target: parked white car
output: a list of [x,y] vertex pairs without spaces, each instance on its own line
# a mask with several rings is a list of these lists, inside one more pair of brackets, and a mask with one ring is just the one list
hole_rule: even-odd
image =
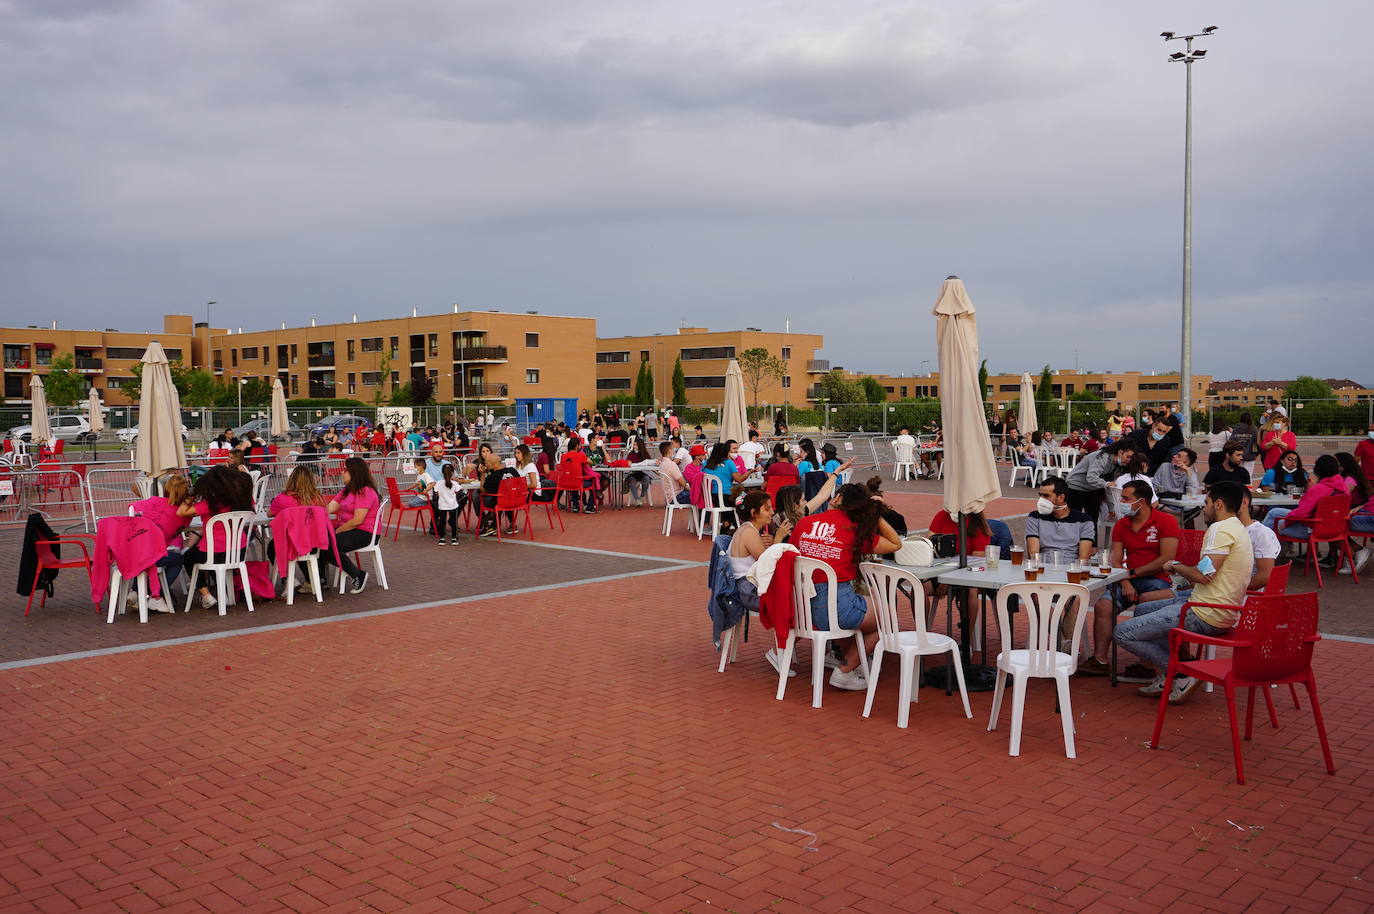
[[[119,429],[116,433],[117,438],[123,443],[130,445],[134,444],[138,438],[139,430],[138,426],[127,428]],[[189,441],[189,432],[185,425],[181,425],[181,435],[184,441]]]
[[[56,438],[84,443],[92,434],[87,417],[70,415],[68,416],[51,416],[49,421],[52,432]],[[32,425],[25,425],[12,428],[8,431],[9,437],[23,440],[27,442],[32,441]]]

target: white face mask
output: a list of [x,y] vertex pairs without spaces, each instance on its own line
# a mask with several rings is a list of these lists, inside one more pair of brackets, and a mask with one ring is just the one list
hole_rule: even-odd
[[1374,440],[1374,430],[1370,430],[1368,433],[1368,438],[1372,440]]
[[1053,502],[1042,496],[1037,499],[1036,509],[1039,514],[1046,515],[1052,514],[1056,508]]
[[1124,517],[1132,517],[1138,512],[1134,502],[1126,505],[1124,502],[1121,506],[1121,512]]
[[1275,422],[1272,426],[1274,430],[1278,431],[1282,431],[1284,427],[1283,423],[1279,422]]

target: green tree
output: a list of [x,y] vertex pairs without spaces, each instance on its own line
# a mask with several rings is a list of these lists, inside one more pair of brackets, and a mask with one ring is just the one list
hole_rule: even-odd
[[642,360],[639,365],[639,369],[634,389],[634,397],[636,405],[644,406],[653,404],[654,393],[652,373],[647,360]]
[[173,368],[173,380],[178,389],[180,399],[183,405],[198,407],[212,407],[222,400],[225,388],[223,384],[209,371],[202,369],[194,369],[181,373],[181,380],[177,381],[179,372],[175,369],[181,364],[177,362]]
[[680,356],[675,361],[671,380],[672,388],[673,405],[681,407],[686,405],[687,400],[685,379]]
[[1047,402],[1054,399],[1052,387],[1053,383],[1053,374],[1050,365],[1045,365],[1042,371],[1035,393],[1035,399],[1039,402]]
[[979,376],[980,396],[985,402],[988,398],[988,377],[987,360],[985,359],[980,363]]
[[865,401],[869,403],[884,403],[887,399],[887,392],[879,382],[874,378],[866,376],[860,379],[859,384],[863,392]]
[[412,405],[412,392],[410,383],[398,385],[391,393],[389,401],[390,405],[397,406],[407,406]]
[[818,393],[817,399],[822,399],[839,404],[855,404],[865,402],[864,392],[858,384],[848,381],[839,370],[833,370],[827,374],[823,375],[817,383]]
[[410,386],[410,405],[417,406],[422,406],[434,403],[434,393],[435,383],[431,378],[425,375],[418,375],[412,379]]
[[737,357],[745,385],[752,393],[753,406],[758,406],[760,391],[764,386],[773,381],[779,381],[787,371],[786,361],[772,355],[765,347],[755,347],[740,353]]
[[72,354],[63,353],[53,358],[51,370],[43,379],[48,403],[52,406],[63,407],[73,406],[86,395],[86,379],[74,369],[75,361]]
[[270,381],[255,377],[250,379],[243,385],[242,400],[244,405],[260,406],[270,404],[272,387]]
[[1311,376],[1303,375],[1298,377],[1284,388],[1283,399],[1296,400],[1329,400],[1334,398],[1331,386],[1323,380]]
[[141,394],[141,387],[143,364],[139,362],[133,365],[130,370],[134,376],[130,379],[124,379],[120,388],[131,403],[136,403],[139,401]]
[[[373,389],[373,402],[374,408],[381,405],[385,392],[390,380],[391,353],[387,352],[381,356],[378,362],[378,370],[380,374],[380,383]],[[408,401],[408,391],[405,403],[397,403],[391,400],[391,405],[406,405]],[[459,386],[461,386],[461,378],[459,378]]]

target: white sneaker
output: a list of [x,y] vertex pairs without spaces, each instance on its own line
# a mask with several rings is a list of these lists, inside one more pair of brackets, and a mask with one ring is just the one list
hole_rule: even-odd
[[125,599],[125,607],[129,610],[136,610],[138,606],[138,601],[137,592],[131,588]]
[[[765,652],[765,658],[776,671],[781,672],[780,665],[780,654],[776,648],[771,648]],[[789,678],[797,676],[797,670],[789,668],[787,674]]]
[[1169,704],[1178,704],[1184,699],[1202,682],[1194,677],[1180,675],[1175,677],[1168,699]]
[[208,610],[216,608],[216,599],[211,594],[207,593],[200,596],[200,604],[201,608]]
[[853,691],[866,690],[869,685],[860,667],[846,673],[837,669],[830,675],[829,684],[836,688]]
[[824,657],[824,667],[838,671],[841,665],[840,659],[836,657],[832,651],[826,650]]
[[[1355,556],[1355,573],[1362,573],[1372,560],[1374,560],[1374,547],[1366,546],[1358,551]],[[1343,568],[1341,573],[1345,573],[1345,568]]]
[[1137,690],[1137,694],[1141,696],[1150,698],[1157,697],[1163,692],[1163,688],[1166,678],[1164,674],[1158,674],[1150,683]]
[[147,603],[149,610],[164,613],[173,613],[175,611],[163,597],[149,597]]

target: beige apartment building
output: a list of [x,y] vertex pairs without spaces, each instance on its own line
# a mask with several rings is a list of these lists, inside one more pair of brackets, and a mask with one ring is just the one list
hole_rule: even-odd
[[[1284,391],[1292,381],[1288,380],[1228,380],[1212,382],[1209,391],[1213,400],[1223,407],[1260,406],[1267,405],[1269,399],[1284,400]],[[1337,379],[1328,378],[1324,381],[1331,387],[1334,401],[1341,405],[1353,405],[1374,400],[1374,389],[1362,386],[1351,378]]]
[[647,362],[653,373],[655,400],[662,405],[672,402],[672,378],[675,362],[681,357],[688,406],[710,406],[724,403],[725,374],[730,360],[749,349],[762,348],[786,363],[788,371],[780,378],[761,385],[756,395],[746,382],[746,400],[762,405],[805,404],[811,383],[830,370],[829,362],[815,357],[824,344],[823,335],[765,331],[754,328],[728,331],[711,331],[705,328],[684,327],[672,334],[598,338],[595,351],[596,396],[632,395],[641,362]]
[[[1086,392],[1105,401],[1111,407],[1131,408],[1137,405],[1179,400],[1179,375],[1133,371],[1105,373],[1061,369],[1053,371],[1052,391],[1055,399]],[[846,377],[853,380],[866,376],[875,378],[884,388],[890,401],[916,397],[939,397],[939,372],[922,375],[887,375],[846,372]],[[987,400],[997,404],[1007,404],[1019,398],[1021,374],[997,374],[989,373]],[[1205,408],[1212,383],[1211,375],[1193,375],[1193,408]],[[1039,372],[1031,372],[1033,384],[1039,384]]]
[[449,313],[327,324],[238,333],[216,331],[210,341],[211,370],[224,378],[281,377],[290,398],[353,398],[368,403],[388,400],[392,391],[423,376],[434,382],[434,399],[492,405],[509,403],[520,398],[577,398],[581,405],[591,405],[596,394],[595,373],[591,355],[596,343],[596,319],[548,315],[535,312],[455,311]]
[[150,341],[159,340],[171,359],[191,363],[203,358],[204,344],[208,334],[197,330],[191,317],[184,315],[164,316],[162,332],[123,332],[112,328],[79,330],[57,327],[55,322],[46,326],[0,327],[0,350],[3,354],[3,395],[6,402],[28,402],[30,378],[34,373],[45,374],[59,354],[73,355],[75,370],[87,377],[88,385],[100,390],[109,404],[116,405],[128,402],[121,392],[122,385],[133,378],[132,367],[141,360]]
[[355,321],[244,332],[210,326],[187,315],[165,315],[161,333],[59,329],[47,327],[0,328],[4,362],[4,398],[10,402],[28,401],[31,374],[47,372],[58,353],[73,353],[76,367],[111,406],[131,402],[122,392],[151,340],[161,341],[171,360],[210,371],[226,380],[280,377],[289,398],[354,398],[366,403],[388,400],[394,389],[422,375],[434,381],[437,402],[467,401],[481,405],[507,404],[518,398],[574,398],[589,406],[596,396],[595,368],[596,322],[594,318],[488,311],[458,311],[371,321]]

